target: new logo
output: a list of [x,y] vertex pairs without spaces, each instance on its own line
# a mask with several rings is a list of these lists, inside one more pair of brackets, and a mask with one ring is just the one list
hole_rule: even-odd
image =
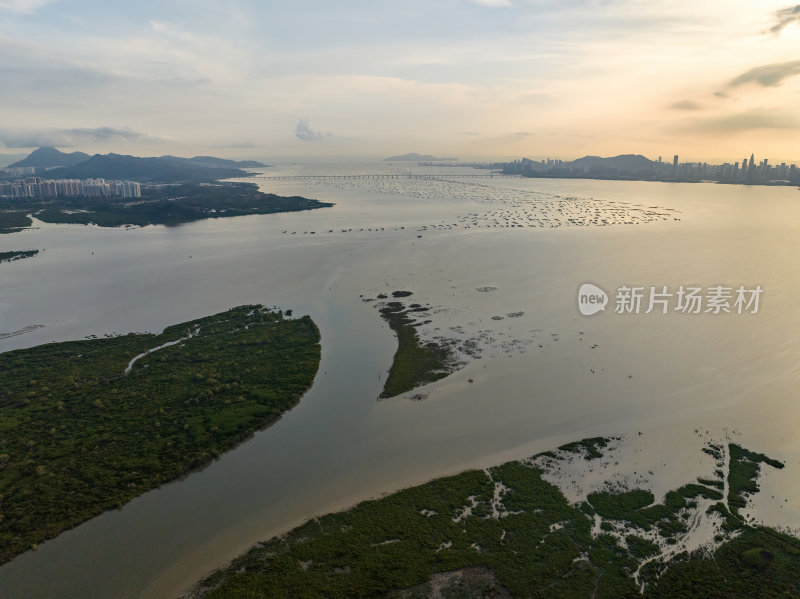
[[604,310],[608,302],[608,296],[604,290],[591,283],[585,283],[580,286],[578,293],[578,308],[581,314],[585,316],[590,316]]

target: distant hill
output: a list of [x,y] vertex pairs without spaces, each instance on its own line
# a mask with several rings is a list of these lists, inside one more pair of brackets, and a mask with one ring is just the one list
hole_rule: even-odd
[[457,161],[457,158],[451,158],[437,157],[430,155],[424,155],[416,153],[409,153],[402,155],[389,157],[384,159],[384,161]]
[[80,152],[64,153],[53,147],[41,147],[34,151],[24,159],[9,165],[9,167],[35,167],[39,168],[56,167],[70,167],[85,161],[91,157],[87,154]]
[[261,168],[268,167],[268,165],[258,161],[249,160],[237,161],[209,156],[196,156],[188,160],[194,163],[201,165],[220,167],[243,168]]
[[232,166],[219,166],[217,161],[224,163],[243,164],[210,157],[196,157],[191,159],[169,156],[143,158],[126,155],[110,154],[102,155],[98,154],[79,164],[66,168],[61,168],[48,171],[48,176],[55,178],[103,178],[115,180],[134,180],[142,182],[158,182],[169,183],[183,181],[207,181],[228,178],[249,176],[248,172]]
[[586,156],[569,163],[574,167],[587,169],[594,168],[612,168],[632,170],[636,170],[649,167],[655,163],[653,161],[641,155],[626,154],[607,158],[596,156]]

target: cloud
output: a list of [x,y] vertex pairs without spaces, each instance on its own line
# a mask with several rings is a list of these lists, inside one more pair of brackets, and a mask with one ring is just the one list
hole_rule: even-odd
[[778,110],[768,109],[755,109],[744,112],[692,122],[685,127],[686,131],[717,133],[733,133],[763,129],[776,130],[800,130],[800,121],[796,114]]
[[35,13],[37,9],[52,2],[54,0],[0,0],[0,10],[7,10],[13,12],[25,14],[31,14]]
[[669,106],[670,109],[684,111],[693,111],[700,110],[704,107],[698,103],[692,100],[683,100],[674,103]]
[[756,83],[765,87],[776,87],[785,79],[800,74],[800,60],[790,61],[791,62],[769,64],[753,68],[738,76],[728,83],[728,87],[736,87],[750,83]]
[[520,101],[528,104],[541,106],[557,104],[557,98],[549,93],[524,93],[519,96]]
[[303,141],[315,141],[331,135],[330,133],[324,133],[320,131],[312,130],[307,119],[300,119],[296,125],[295,134],[297,138]]
[[250,149],[260,147],[257,143],[251,142],[243,141],[245,142],[237,142],[222,144],[215,144],[214,147],[222,148],[241,149]]
[[506,137],[511,140],[521,140],[526,138],[531,137],[536,135],[536,133],[528,131],[518,131],[508,134]]
[[103,127],[94,128],[46,129],[0,129],[0,142],[7,148],[23,148],[47,146],[70,147],[89,142],[101,142],[113,140],[134,141],[140,142],[155,141],[159,139],[127,128]]
[[476,136],[481,135],[478,139],[482,142],[501,143],[505,144],[522,142],[538,135],[536,132],[530,131],[519,130],[511,132],[492,135],[482,135],[475,133],[471,135]]
[[795,6],[784,8],[775,12],[775,23],[769,30],[770,33],[778,34],[786,27],[792,23],[800,21],[800,5],[795,5]]
[[508,7],[513,6],[510,0],[469,0],[474,4],[490,7]]

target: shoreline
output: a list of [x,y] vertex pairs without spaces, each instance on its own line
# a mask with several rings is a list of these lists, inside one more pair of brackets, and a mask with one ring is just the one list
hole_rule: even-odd
[[[268,428],[299,403],[313,383],[320,361],[320,332],[315,323],[306,316],[291,321],[260,306],[244,306],[166,328],[159,334],[135,334],[41,345],[0,354],[0,360],[15,364],[1,375],[6,396],[16,397],[21,386],[34,387],[20,407],[12,400],[0,405],[0,423],[22,416],[30,403],[36,404],[18,431],[6,438],[0,458],[0,480],[6,490],[3,505],[5,518],[1,532],[9,541],[1,561],[7,564],[40,544],[166,484],[208,466],[215,458],[240,446],[257,432]],[[275,365],[295,368],[291,377],[277,385],[267,383]],[[157,354],[146,347],[158,338],[168,338],[187,325],[195,325],[188,335],[159,345]],[[43,496],[62,497],[61,502],[50,499],[45,512],[27,489],[34,483]],[[42,358],[52,357],[48,371],[38,371],[45,380],[25,382]],[[254,352],[249,361],[241,357],[232,364],[236,346],[246,343]],[[221,351],[209,376],[203,351]],[[266,347],[272,354],[267,367],[259,367],[256,356],[264,355]],[[26,469],[28,462],[37,464],[37,475],[32,481]],[[140,358],[153,356],[146,365],[132,370],[131,366]],[[50,416],[43,415],[41,406],[55,403]],[[228,357],[216,344],[227,343]],[[186,381],[186,363],[194,364]],[[28,440],[27,451],[20,441],[20,434]],[[130,361],[129,356],[138,349],[145,349]],[[282,348],[284,353],[276,358],[274,348]],[[58,392],[54,399],[50,392],[52,385]],[[127,364],[127,368],[115,368],[116,363]],[[77,447],[81,461],[75,465]]]
[[[335,538],[350,533],[340,532],[337,523],[347,523],[346,529],[356,526],[361,527],[358,514],[364,512],[370,515],[368,521],[384,522],[380,519],[384,504],[392,515],[395,509],[404,510],[405,518],[411,518],[414,510],[419,510],[420,500],[413,500],[413,507],[409,506],[410,499],[426,493],[425,489],[439,489],[428,501],[434,497],[445,500],[444,506],[448,505],[447,493],[466,494],[461,481],[472,480],[479,481],[475,477],[485,473],[494,485],[494,498],[490,501],[484,492],[475,487],[478,499],[473,495],[467,497],[467,504],[462,511],[449,512],[453,515],[452,522],[459,526],[459,521],[464,520],[464,532],[482,530],[486,528],[472,529],[465,521],[476,518],[489,519],[487,526],[494,520],[499,524],[506,518],[515,521],[521,517],[514,515],[524,513],[532,508],[523,508],[523,512],[514,511],[514,508],[503,506],[509,502],[509,494],[513,501],[513,506],[522,506],[521,500],[535,507],[541,501],[546,501],[542,506],[545,512],[552,509],[552,500],[545,500],[543,494],[549,493],[544,488],[530,496],[520,493],[522,488],[528,489],[528,483],[523,483],[518,474],[513,474],[510,483],[506,477],[514,472],[538,472],[549,485],[554,485],[563,493],[571,477],[581,477],[582,468],[590,467],[595,460],[608,466],[616,455],[616,450],[622,437],[589,439],[560,446],[558,450],[545,451],[530,458],[506,463],[481,470],[470,469],[451,476],[435,478],[419,486],[406,487],[390,494],[359,502],[350,508],[310,518],[302,525],[258,543],[248,551],[208,575],[183,592],[181,599],[197,599],[201,597],[237,597],[237,589],[251,588],[253,584],[271,585],[277,582],[267,573],[273,560],[279,560],[281,570],[285,571],[287,565],[282,556],[284,552],[289,553],[302,541],[301,558],[302,571],[291,576],[311,577],[308,584],[319,585],[323,577],[325,581],[322,587],[311,587],[329,591],[336,597],[340,596],[338,579],[358,570],[356,564],[373,558],[356,556],[375,555],[375,559],[380,559],[380,554],[356,550],[352,567],[341,565],[350,563],[347,558],[336,558],[335,563],[340,564],[335,571],[344,574],[334,574],[332,579],[319,561],[325,562],[325,554],[317,554],[305,547],[324,546],[326,535]],[[684,484],[677,492],[669,491],[665,496],[655,497],[655,503],[648,507],[636,507],[637,497],[645,491],[629,491],[615,483],[610,488],[606,482],[593,486],[594,492],[589,491],[586,497],[569,500],[573,520],[563,521],[564,516],[550,517],[553,521],[550,527],[550,534],[558,535],[565,526],[569,529],[578,526],[569,536],[579,534],[585,543],[599,543],[603,537],[613,538],[630,552],[630,556],[639,561],[636,570],[625,575],[612,569],[609,575],[615,582],[609,583],[607,579],[603,584],[615,584],[628,585],[632,595],[634,584],[640,587],[640,592],[648,591],[650,585],[670,584],[662,581],[674,578],[675,569],[687,568],[686,562],[679,559],[682,543],[687,542],[687,549],[718,552],[723,551],[730,553],[729,546],[741,545],[735,530],[744,531],[756,540],[771,537],[775,539],[771,546],[781,550],[781,543],[788,543],[795,547],[794,552],[800,551],[800,539],[754,524],[748,524],[738,516],[731,515],[722,503],[717,503],[713,510],[709,507],[724,496],[717,489],[718,483],[701,478],[701,484],[694,483]],[[441,520],[441,507],[421,510],[422,519],[418,524],[406,523],[395,525],[401,527],[394,533],[382,530],[385,525],[391,528],[394,521],[392,516],[371,533],[370,523],[355,537],[363,540],[366,535],[372,535],[372,546],[392,544],[391,553],[417,551],[415,543],[431,535],[438,536],[439,527],[454,528],[448,519]],[[432,566],[430,571],[416,559],[406,563],[398,555],[390,558],[394,564],[402,563],[402,569],[417,568],[415,575],[405,580],[418,581],[413,583],[405,582],[406,586],[425,582],[425,572],[438,572],[452,570],[455,564],[471,565],[494,563],[493,576],[500,576],[500,583],[518,585],[520,581],[512,582],[511,571],[502,568],[504,547],[502,542],[507,533],[505,529],[500,537],[501,545],[494,544],[485,537],[486,532],[471,532],[466,541],[458,541],[462,544],[467,543],[477,534],[476,541],[472,543],[473,550],[486,555],[472,558],[462,552],[454,555],[465,555],[450,564]],[[783,467],[781,463],[745,450],[737,459],[761,459],[777,467]],[[648,519],[658,524],[661,531],[654,539],[661,539],[657,546],[649,539],[653,533],[646,533],[641,527],[649,528]],[[386,581],[396,579],[384,568],[369,566],[370,576],[386,577]],[[432,516],[437,523],[434,529],[420,536],[407,527],[426,527]],[[393,593],[402,593],[396,597],[407,597],[402,584],[388,583]],[[441,551],[455,551],[451,541],[442,543],[435,553],[431,553],[429,559]],[[593,521],[591,535],[587,537],[588,524],[579,516],[580,512]],[[599,520],[591,505],[587,504],[587,497],[604,516]],[[345,541],[333,541],[338,546],[348,546],[351,542],[363,543],[367,541]],[[621,558],[610,555],[603,557],[611,564]],[[363,585],[373,578],[364,579],[361,573],[358,584]],[[783,588],[780,579],[775,581],[777,591]],[[706,503],[698,504],[699,496],[706,497]],[[682,520],[692,520],[688,528],[682,524]],[[616,524],[605,526],[605,517]],[[347,585],[349,597],[356,590]],[[700,554],[694,552],[694,561],[701,560]],[[733,476],[734,467],[731,462],[729,476]],[[560,573],[553,583],[565,578]],[[721,537],[718,532],[723,530],[730,531]],[[566,508],[566,498],[561,494],[561,500]],[[649,499],[645,499],[645,505],[653,500],[652,493]],[[623,524],[630,517],[635,523]],[[708,506],[708,516],[701,516],[706,508]],[[487,506],[481,507],[484,501],[481,497],[486,497]],[[425,552],[431,550],[421,547],[417,550]],[[636,484],[633,489],[648,487]],[[610,490],[603,493],[596,493],[604,488]],[[707,482],[713,486],[702,486],[703,481]],[[753,480],[757,480],[758,474],[756,469]],[[691,518],[692,510],[696,510],[696,515]],[[722,514],[722,520],[716,517],[717,513]],[[381,543],[382,535],[389,535]],[[304,564],[313,564],[311,570]],[[534,511],[538,513],[541,509],[537,506]],[[738,446],[731,444],[731,451]],[[512,525],[512,531],[516,529],[518,525]],[[275,576],[280,577],[280,573],[275,571]],[[608,565],[600,570],[607,571]],[[412,562],[419,565],[406,565]],[[660,580],[663,573],[667,576]],[[548,538],[546,534],[541,542]],[[774,559],[770,553],[769,560]],[[455,529],[450,532],[461,532]],[[493,547],[486,550],[482,547]],[[300,584],[295,581],[289,584]],[[567,471],[561,472],[565,466]],[[717,447],[712,443],[710,447]]]

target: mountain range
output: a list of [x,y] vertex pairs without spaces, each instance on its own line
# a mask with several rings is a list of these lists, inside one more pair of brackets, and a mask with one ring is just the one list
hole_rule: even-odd
[[36,150],[23,160],[9,166],[14,167],[30,166],[46,169],[47,177],[55,179],[71,179],[103,178],[114,180],[134,180],[142,182],[157,182],[170,183],[182,181],[202,181],[238,177],[245,177],[250,174],[241,169],[264,167],[268,166],[258,161],[237,161],[209,156],[196,156],[192,158],[185,158],[173,156],[149,157],[144,158],[127,155],[111,154],[89,156],[81,152],[63,153],[55,148],[45,147]]
[[611,157],[585,156],[571,162],[570,165],[574,167],[587,169],[600,167],[601,168],[634,169],[635,170],[644,168],[654,165],[653,161],[641,155],[626,154]]
[[91,157],[87,154],[80,152],[64,153],[53,147],[40,147],[25,158],[8,166],[11,168],[18,167],[34,167],[38,168],[61,167],[70,167],[85,161]]

